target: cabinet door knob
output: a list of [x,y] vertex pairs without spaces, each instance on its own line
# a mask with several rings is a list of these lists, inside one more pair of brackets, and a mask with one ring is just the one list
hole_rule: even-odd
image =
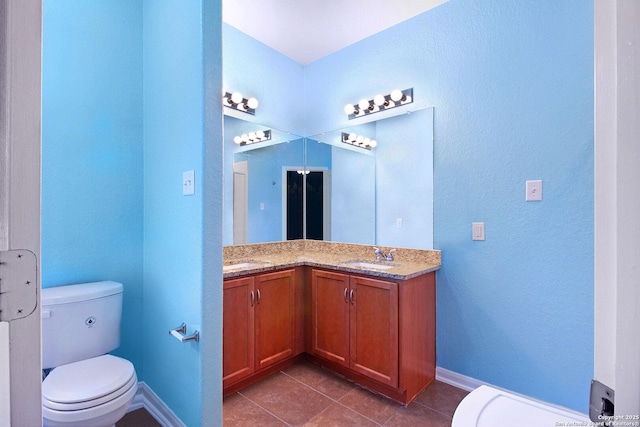
[[259,288],[257,291],[257,304],[260,304],[261,298],[261,294]]
[[255,299],[254,293],[255,292],[251,291],[251,305],[253,308]]
[[349,299],[352,305],[354,304],[353,298],[354,294],[354,290],[352,289],[350,292],[350,294]]
[[344,299],[344,300],[345,303],[349,302],[347,300],[347,295],[348,289],[349,288],[345,287],[343,295]]

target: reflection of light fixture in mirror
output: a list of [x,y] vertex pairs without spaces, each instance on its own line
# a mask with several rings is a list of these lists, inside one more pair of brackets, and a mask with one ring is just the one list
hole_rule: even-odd
[[271,140],[271,130],[258,130],[260,131],[246,133],[234,137],[234,143],[240,145],[247,145],[266,141]]
[[377,146],[377,141],[363,136],[352,133],[348,134],[343,132],[341,140],[344,143],[348,144],[365,149],[370,150]]
[[252,97],[250,98],[244,98],[243,95],[238,92],[230,93],[225,91],[223,95],[223,105],[230,108],[250,114],[255,115],[255,111],[259,104],[257,99]]
[[375,113],[381,111],[385,111],[395,107],[411,103],[413,102],[413,88],[402,90],[393,90],[390,94],[384,95],[376,95],[372,100],[362,99],[356,104],[346,104],[343,111],[348,115],[348,119],[352,119]]

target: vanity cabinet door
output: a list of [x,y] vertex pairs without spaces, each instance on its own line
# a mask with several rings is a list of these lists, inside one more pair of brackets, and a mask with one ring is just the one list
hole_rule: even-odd
[[311,287],[312,295],[312,304],[311,308],[312,314],[312,344],[311,353],[344,366],[349,367],[349,306],[348,302],[349,286],[348,275],[313,269]]
[[256,370],[264,368],[289,357],[293,355],[295,350],[295,270],[288,270],[260,275],[255,277],[256,298],[255,303],[255,346]]
[[350,283],[350,368],[368,377],[393,387],[398,387],[399,365],[399,346],[398,287],[397,283],[356,276],[350,276]]
[[341,365],[384,384],[398,388],[399,367],[398,302],[398,283],[314,269],[312,273],[311,295],[312,326],[312,354]]
[[255,369],[254,358],[254,302],[255,298],[253,277],[225,280],[223,286],[223,388],[253,374]]

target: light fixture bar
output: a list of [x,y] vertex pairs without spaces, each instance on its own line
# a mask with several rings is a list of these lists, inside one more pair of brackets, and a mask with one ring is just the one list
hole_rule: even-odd
[[239,92],[230,93],[225,91],[222,100],[224,106],[253,115],[255,115],[255,111],[259,104],[257,99],[252,97],[248,98],[243,97]]
[[377,146],[377,141],[364,136],[353,133],[348,133],[342,132],[341,140],[343,143],[358,147],[367,150],[371,150]]
[[364,99],[360,100],[357,104],[348,104],[344,107],[344,111],[348,116],[349,120],[366,116],[377,112],[384,111],[400,106],[408,104],[413,102],[413,88],[402,90],[394,90],[386,95],[377,95],[372,99],[368,100]]
[[254,132],[245,133],[234,137],[234,143],[238,145],[243,146],[263,142],[271,140],[271,130],[267,129],[268,130],[262,130]]

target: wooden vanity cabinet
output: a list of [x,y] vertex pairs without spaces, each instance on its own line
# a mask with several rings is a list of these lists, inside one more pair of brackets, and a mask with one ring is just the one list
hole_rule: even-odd
[[256,373],[291,357],[299,352],[296,338],[297,320],[295,305],[296,291],[296,276],[294,269],[225,280],[223,286],[223,389],[249,377]]
[[435,271],[405,280],[383,279],[362,274],[352,275],[334,270],[302,266],[270,273],[262,273],[224,280],[223,305],[223,392],[225,396],[241,389],[289,365],[305,352],[311,360],[339,373],[363,386],[385,395],[403,404],[409,404],[435,377]]
[[311,273],[311,336],[309,352],[317,361],[366,386],[405,404],[414,399],[435,377],[435,274],[431,273],[408,280],[394,281],[382,280],[365,276],[349,275],[332,271],[313,269]]

